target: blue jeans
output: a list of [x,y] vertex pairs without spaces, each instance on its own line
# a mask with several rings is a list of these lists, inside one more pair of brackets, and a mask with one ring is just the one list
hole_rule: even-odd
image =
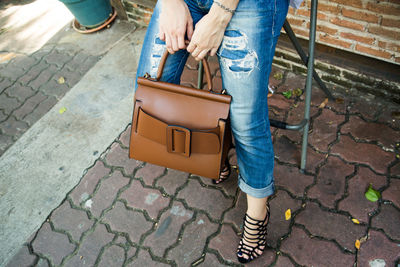
[[[242,191],[256,198],[261,198],[272,195],[274,191],[273,169],[274,165],[274,155],[269,124],[267,99],[268,91],[268,81],[277,40],[288,11],[289,0],[241,0],[225,32],[224,37],[217,53],[223,83],[223,87],[232,98],[230,109],[230,116],[233,136],[235,140],[238,165],[240,171],[238,185]],[[158,38],[158,28],[161,1],[158,1],[146,34],[137,72],[137,76],[143,76],[146,72],[155,78],[160,59],[165,49],[165,43]],[[188,57],[188,51],[181,50],[168,57],[162,77],[163,81],[179,84],[181,75]],[[195,24],[207,13],[213,2],[212,0],[185,0],[188,6]]]

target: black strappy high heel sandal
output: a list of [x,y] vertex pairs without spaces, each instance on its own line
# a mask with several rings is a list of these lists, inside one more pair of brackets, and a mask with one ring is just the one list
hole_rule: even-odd
[[[237,257],[240,263],[248,263],[260,256],[261,256],[266,246],[267,225],[269,221],[270,213],[269,205],[267,203],[267,212],[266,217],[262,220],[257,220],[252,218],[246,214],[244,218],[244,224],[242,236],[241,240],[240,240],[237,252]],[[252,231],[253,233],[248,232]]]
[[215,180],[212,180],[213,184],[219,184],[223,182],[227,179],[228,179],[231,173],[231,166],[228,159],[226,159],[225,163],[220,172],[219,179]]

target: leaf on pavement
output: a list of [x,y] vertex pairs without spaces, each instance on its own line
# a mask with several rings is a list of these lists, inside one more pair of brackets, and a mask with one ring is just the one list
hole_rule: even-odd
[[289,209],[287,209],[285,213],[285,219],[288,220],[291,218],[291,210]]
[[371,184],[370,184],[367,191],[365,192],[365,196],[368,200],[372,202],[376,202],[381,196],[380,192],[376,191],[378,190],[373,189]]

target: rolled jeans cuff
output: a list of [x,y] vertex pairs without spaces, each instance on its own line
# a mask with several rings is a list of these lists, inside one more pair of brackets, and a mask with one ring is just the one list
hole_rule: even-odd
[[245,181],[240,177],[239,176],[238,184],[239,188],[245,193],[253,197],[258,198],[262,198],[270,196],[274,194],[275,190],[273,179],[271,179],[272,181],[267,187],[261,188],[254,188],[245,183]]

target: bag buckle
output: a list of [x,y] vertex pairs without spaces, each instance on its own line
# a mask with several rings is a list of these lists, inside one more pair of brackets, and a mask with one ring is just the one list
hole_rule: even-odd
[[[170,125],[168,125],[166,129],[167,145],[167,152],[170,153],[181,153],[185,156],[188,157],[190,156],[191,134],[191,130],[180,126]],[[183,152],[180,148],[179,151],[177,147],[182,147],[182,143],[180,146],[177,142],[177,141],[179,137],[177,136],[181,136],[180,140],[181,139],[184,133],[184,147]]]

